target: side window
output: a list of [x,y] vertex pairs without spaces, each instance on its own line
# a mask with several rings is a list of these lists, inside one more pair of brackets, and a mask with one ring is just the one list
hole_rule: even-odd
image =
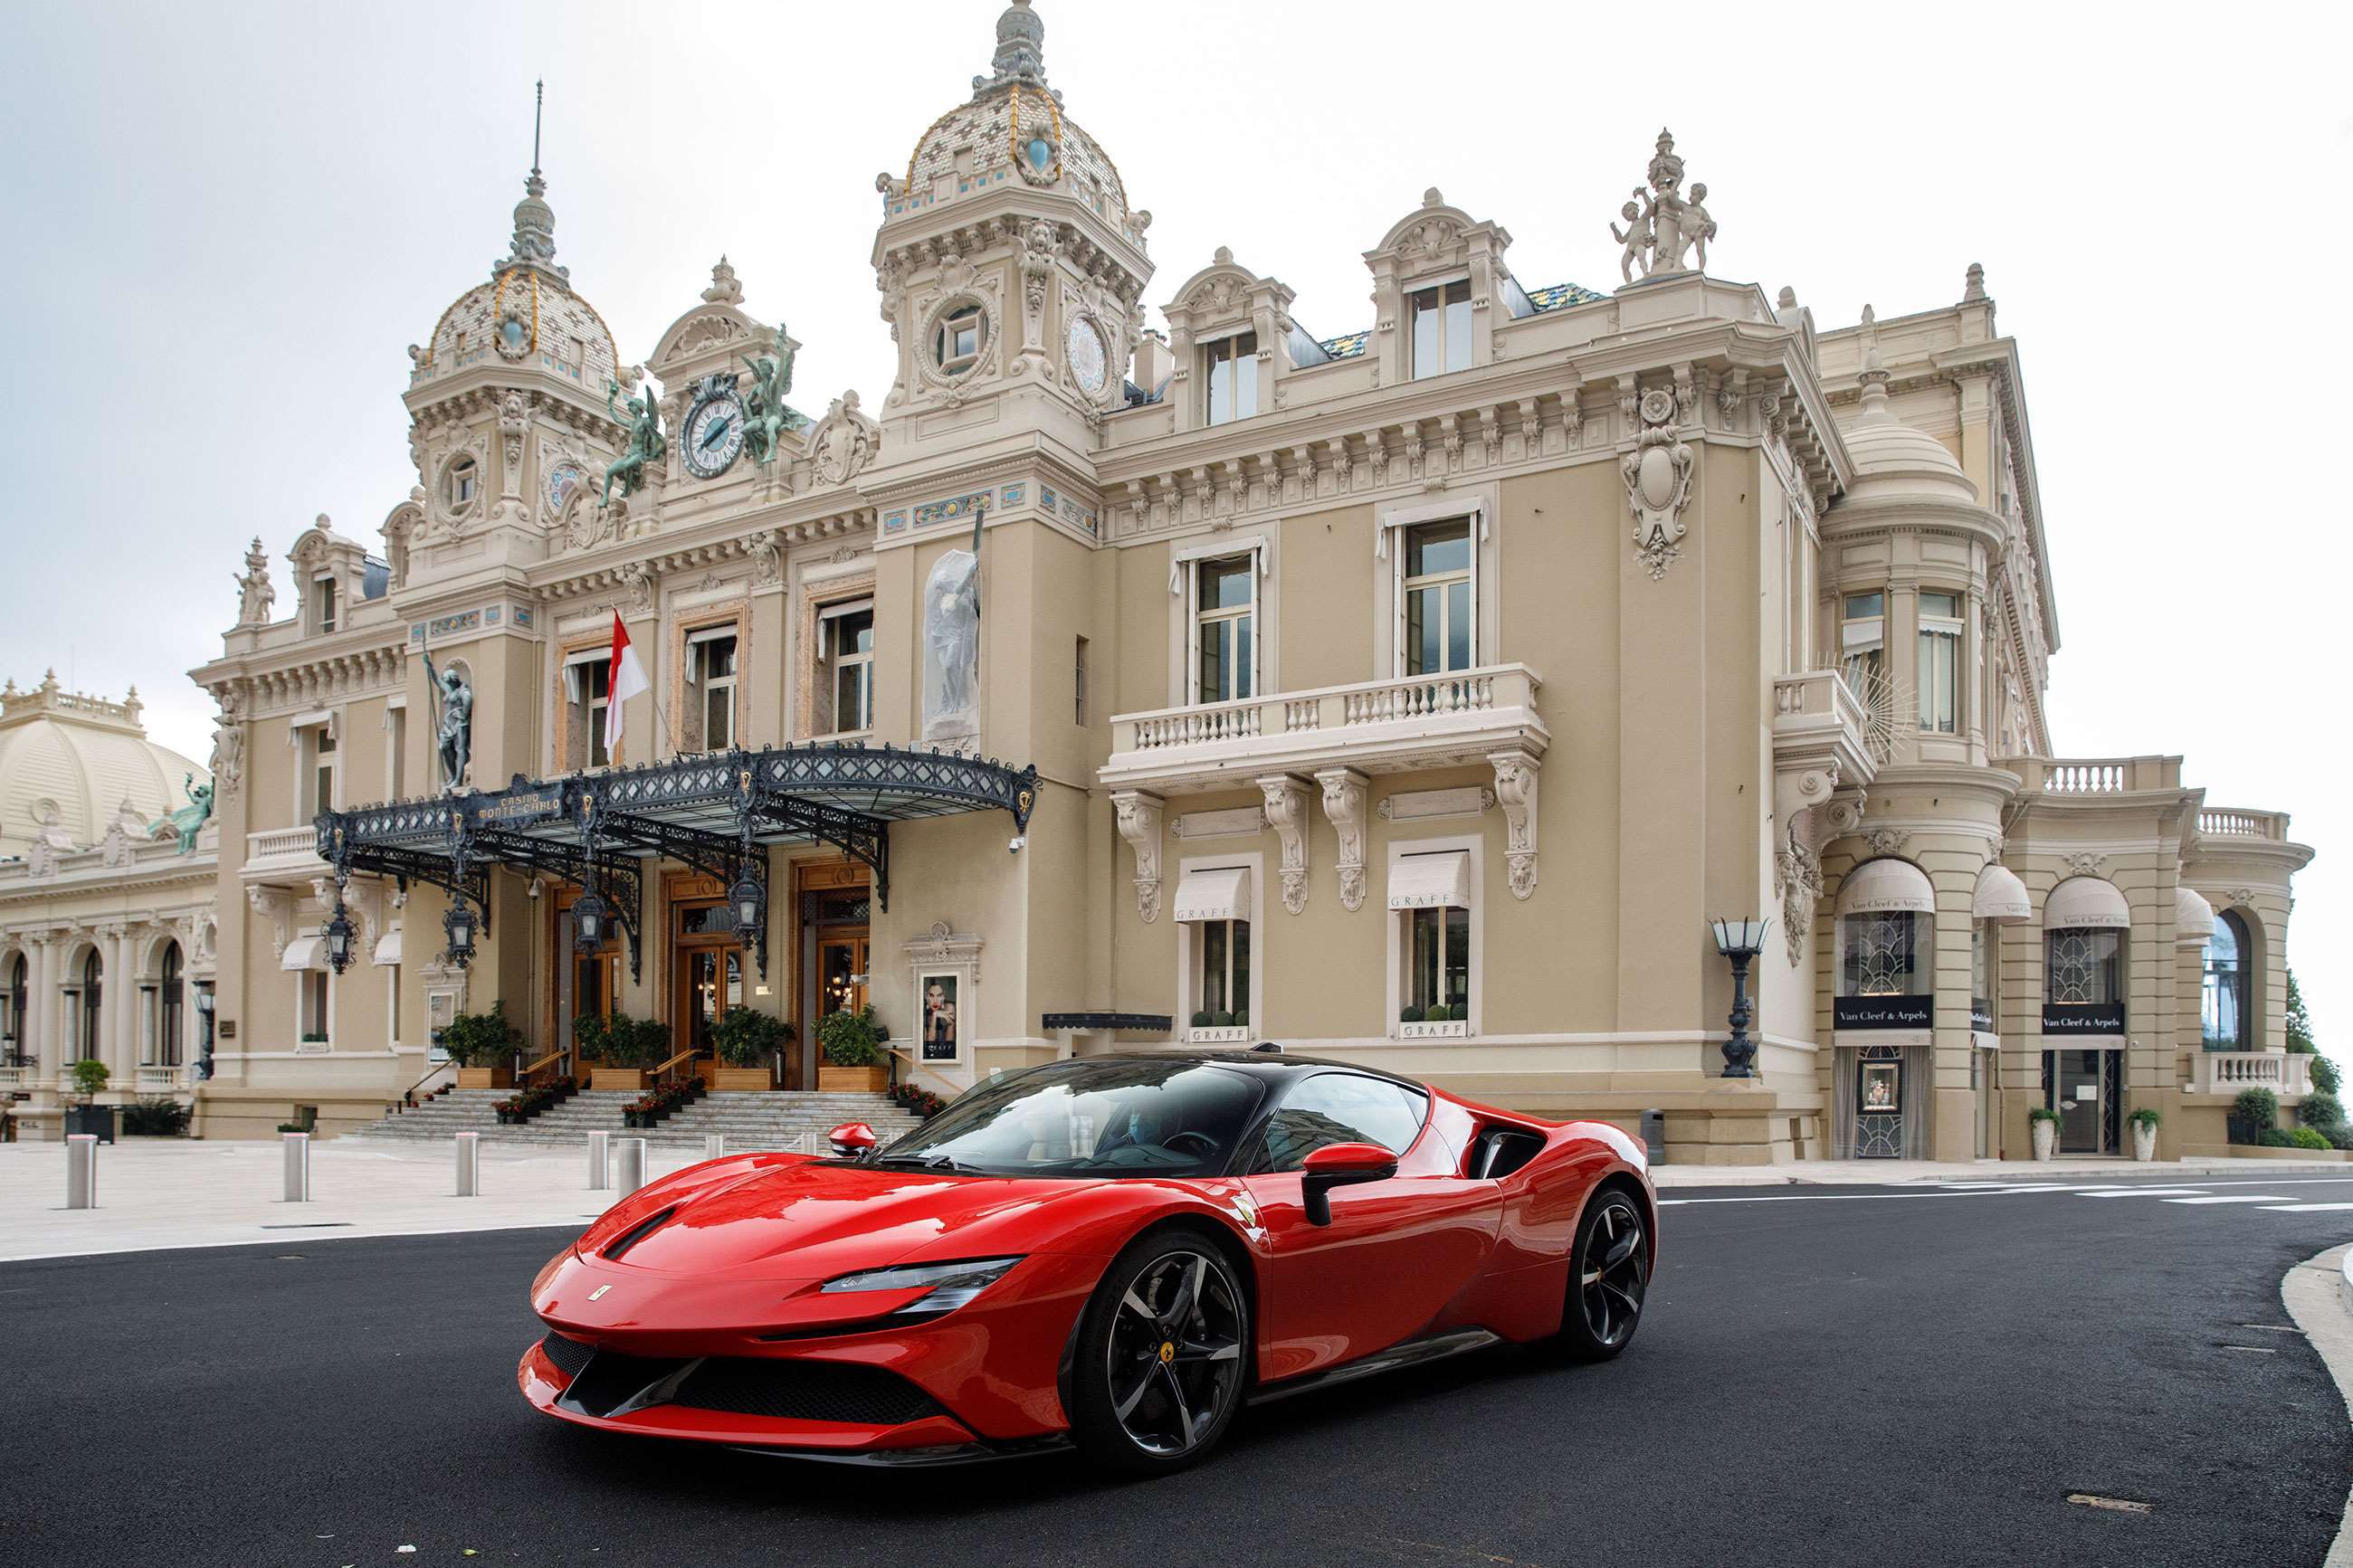
[[1403,1155],[1417,1137],[1427,1112],[1427,1097],[1398,1085],[1349,1072],[1318,1074],[1293,1087],[1265,1127],[1261,1148],[1250,1169],[1256,1173],[1297,1171],[1312,1150],[1343,1142],[1370,1142]]

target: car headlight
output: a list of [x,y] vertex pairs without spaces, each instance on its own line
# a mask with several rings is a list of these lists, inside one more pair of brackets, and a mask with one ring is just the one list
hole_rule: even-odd
[[1018,1257],[1001,1258],[892,1267],[845,1275],[825,1282],[819,1291],[826,1294],[925,1289],[928,1293],[891,1314],[894,1317],[926,1317],[939,1315],[964,1306],[1022,1259]]

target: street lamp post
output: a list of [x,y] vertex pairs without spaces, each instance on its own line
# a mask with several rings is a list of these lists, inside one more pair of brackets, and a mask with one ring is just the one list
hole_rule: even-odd
[[1722,1048],[1725,1061],[1723,1078],[1755,1078],[1756,1044],[1747,1033],[1752,1016],[1747,989],[1749,964],[1762,950],[1770,918],[1729,920],[1718,917],[1711,922],[1718,952],[1731,963],[1736,994],[1729,1018],[1731,1033]]

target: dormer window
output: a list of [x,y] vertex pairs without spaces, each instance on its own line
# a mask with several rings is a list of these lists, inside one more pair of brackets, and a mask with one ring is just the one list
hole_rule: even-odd
[[339,605],[337,580],[331,575],[315,579],[314,587],[318,607],[317,630],[322,634],[334,632],[337,628]]
[[1470,284],[1467,279],[1418,289],[1409,299],[1412,335],[1412,376],[1418,379],[1470,368],[1472,362],[1472,331]]
[[477,495],[479,485],[479,468],[470,455],[457,459],[448,468],[446,482],[448,503],[452,510],[461,510],[470,506]]
[[1257,340],[1254,332],[1245,332],[1208,343],[1202,351],[1206,403],[1205,422],[1211,426],[1255,416],[1258,411]]
[[980,306],[975,302],[956,307],[942,318],[934,331],[933,352],[935,365],[943,375],[956,376],[968,373],[977,364],[985,339],[986,317]]

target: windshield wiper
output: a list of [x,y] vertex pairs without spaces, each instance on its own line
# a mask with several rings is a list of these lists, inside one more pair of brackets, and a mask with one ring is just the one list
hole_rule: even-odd
[[897,1166],[930,1170],[946,1169],[960,1173],[984,1173],[975,1167],[962,1162],[944,1151],[923,1155],[891,1155],[878,1158],[869,1163],[876,1166]]

